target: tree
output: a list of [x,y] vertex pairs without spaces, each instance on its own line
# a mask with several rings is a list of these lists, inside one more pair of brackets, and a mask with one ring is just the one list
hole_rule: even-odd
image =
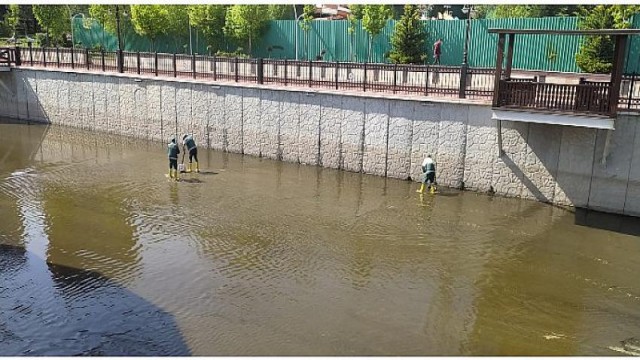
[[189,15],[188,6],[184,5],[162,5],[165,7],[164,12],[166,15],[166,26],[163,33],[167,35],[174,40],[175,52],[179,52],[179,44],[184,42],[189,35],[188,31],[189,23]]
[[227,8],[225,5],[193,5],[189,7],[189,18],[192,25],[201,31],[204,35],[209,47],[213,53],[217,52],[222,46],[224,33],[223,30],[225,23],[225,19]]
[[392,18],[393,13],[388,5],[365,5],[363,9],[363,14],[362,21],[363,27],[369,34],[369,44],[367,57],[370,62],[371,60],[371,53],[372,43],[375,37],[381,33],[385,26],[388,19]]
[[12,30],[12,35],[15,39],[16,35],[16,30],[18,25],[20,21],[20,6],[15,4],[11,5],[9,5],[9,7],[8,11],[5,16],[5,22],[7,27],[11,30]]
[[[611,36],[587,36],[581,46],[575,58],[578,66],[584,71],[590,73],[610,73],[612,68],[614,49],[614,42]],[[598,5],[591,9],[581,9],[581,15],[579,23],[579,28],[585,30],[589,29],[624,28],[630,28],[629,18],[635,13],[640,12],[640,6],[636,5],[632,6],[618,5]]]
[[164,30],[168,23],[168,16],[166,12],[166,6],[160,5],[131,5],[131,20],[135,30],[139,35],[146,36],[150,39],[152,48],[151,51],[155,51],[155,42],[158,36],[164,33]]
[[311,22],[313,21],[315,12],[315,6],[308,4],[303,7],[302,21],[299,24],[300,28],[304,31],[305,37],[305,53],[308,57],[309,30],[311,29]]
[[356,56],[352,49],[355,47],[354,41],[355,39],[355,32],[356,28],[359,24],[360,20],[362,20],[363,12],[363,5],[354,4],[349,6],[350,12],[348,19],[349,23],[348,32],[350,35],[350,59],[355,62],[356,60]]
[[261,33],[267,28],[269,18],[266,5],[233,5],[228,9],[225,21],[224,33],[233,39],[238,43],[243,45],[248,44],[248,54],[252,55],[253,40],[260,37]]
[[54,44],[58,44],[62,42],[64,34],[70,31],[70,18],[68,8],[63,5],[33,5],[33,13],[40,26],[46,30],[47,34],[47,45],[49,45],[49,33],[54,40]]
[[392,46],[392,50],[389,57],[392,62],[398,64],[414,64],[423,63],[426,58],[425,49],[426,30],[424,24],[420,19],[421,15],[417,5],[405,5],[404,14],[396,24],[391,42]]
[[531,18],[544,17],[567,16],[573,16],[579,9],[579,5],[486,5],[476,7],[476,10],[480,10],[480,15],[477,17],[500,18]]
[[268,18],[272,20],[294,20],[295,16],[294,5],[276,5],[270,4],[272,5],[267,5]]

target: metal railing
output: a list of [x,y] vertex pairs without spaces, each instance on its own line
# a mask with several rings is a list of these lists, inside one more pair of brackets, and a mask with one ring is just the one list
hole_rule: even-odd
[[[118,52],[99,51],[77,48],[37,48],[31,47],[0,48],[0,52],[6,49],[11,62],[20,65],[75,69],[102,72],[119,72],[119,58],[122,58],[122,73],[152,76],[196,79],[219,82],[225,81],[363,92],[376,92],[396,94],[410,94],[422,96],[462,97],[489,100],[494,97],[495,68],[468,68],[448,66],[313,61],[302,61],[275,59],[258,59],[212,56],[157,53],[125,52],[119,57]],[[611,89],[587,81],[581,86],[541,83],[537,82],[537,78],[514,78],[500,81],[506,85],[499,87],[500,106],[594,113],[600,114],[607,111],[602,96]],[[640,110],[640,74],[623,75],[618,106],[619,110]],[[578,102],[585,99],[589,100],[588,107]]]
[[557,84],[523,81],[501,80],[498,107],[510,107],[522,109],[583,113],[610,116],[609,100],[612,87],[611,83],[583,84]]

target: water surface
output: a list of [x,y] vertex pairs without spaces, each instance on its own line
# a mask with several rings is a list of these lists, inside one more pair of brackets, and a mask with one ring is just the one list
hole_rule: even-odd
[[186,174],[182,183],[166,181],[165,145],[65,127],[2,123],[0,130],[0,355],[535,355],[614,355],[622,340],[640,336],[640,238],[634,234],[578,225],[573,212],[536,202],[446,190],[437,195],[417,196],[415,183],[200,149],[202,174]]

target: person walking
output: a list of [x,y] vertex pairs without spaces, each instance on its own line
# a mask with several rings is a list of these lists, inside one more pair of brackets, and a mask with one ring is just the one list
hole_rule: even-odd
[[175,138],[172,138],[169,143],[168,146],[169,170],[169,178],[174,178],[177,182],[179,179],[179,173],[177,167],[178,154],[180,153],[180,149],[176,142]]
[[440,59],[442,48],[442,40],[443,39],[439,38],[438,39],[434,44],[433,50],[434,64],[439,65],[440,65]]
[[419,193],[424,193],[425,185],[429,190],[430,193],[435,193],[436,189],[435,185],[436,165],[431,156],[432,155],[428,155],[423,161],[421,165],[422,173],[423,171],[422,183],[420,189],[416,191]]
[[195,166],[194,171],[199,173],[199,168],[197,154],[197,147],[194,139],[192,134],[185,134],[183,137],[183,151],[186,146],[189,156],[189,163],[186,169],[187,174],[192,171],[192,163],[195,159]]

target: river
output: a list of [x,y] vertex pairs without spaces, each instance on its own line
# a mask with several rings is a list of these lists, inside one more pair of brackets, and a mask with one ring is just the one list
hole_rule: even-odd
[[439,194],[419,196],[412,182],[200,149],[200,174],[184,174],[181,182],[168,181],[165,144],[58,126],[30,125],[2,121],[0,129],[0,355],[619,355],[625,339],[640,338],[640,238],[635,231],[607,230],[581,223],[573,211],[536,202],[444,189]]

